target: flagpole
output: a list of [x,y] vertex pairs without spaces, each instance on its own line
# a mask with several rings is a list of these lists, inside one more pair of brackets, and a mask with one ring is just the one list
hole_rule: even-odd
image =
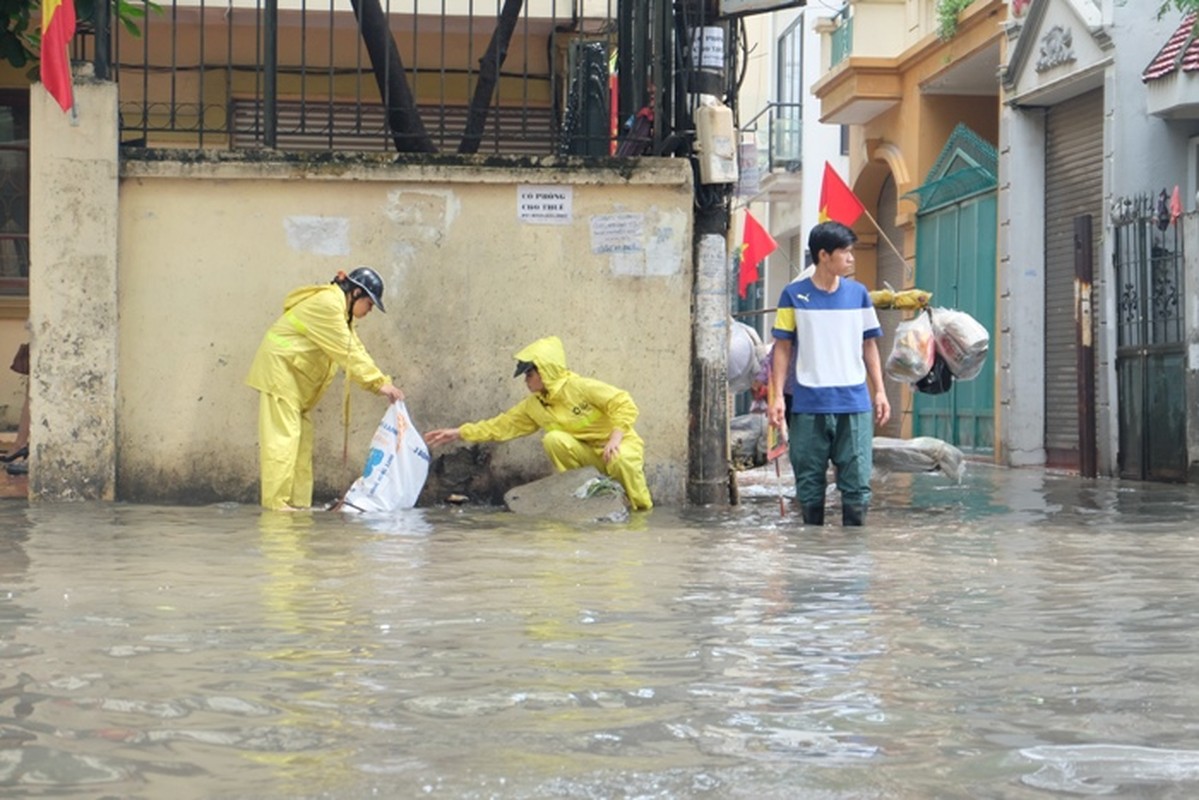
[[899,258],[906,264],[907,258],[901,252],[887,235],[877,221],[863,205],[863,213],[869,220],[873,224],[879,235]]

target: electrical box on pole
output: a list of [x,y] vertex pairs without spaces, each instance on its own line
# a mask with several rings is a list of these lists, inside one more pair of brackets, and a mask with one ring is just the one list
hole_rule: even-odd
[[736,183],[738,175],[737,139],[732,110],[718,101],[711,99],[698,108],[695,114],[696,136],[695,146],[700,182],[705,185]]

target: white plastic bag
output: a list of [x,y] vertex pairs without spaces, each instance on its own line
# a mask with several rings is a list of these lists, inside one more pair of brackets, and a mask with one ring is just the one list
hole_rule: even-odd
[[965,312],[953,309],[937,308],[932,310],[932,325],[937,352],[941,354],[954,377],[960,381],[972,380],[979,375],[986,361],[989,347],[989,333],[978,321]]
[[413,508],[427,479],[430,460],[428,448],[412,422],[404,402],[397,402],[389,406],[374,434],[362,476],[356,480],[347,492],[340,507],[342,511],[377,513]]
[[911,439],[902,439],[886,437],[874,437],[872,451],[874,467],[882,471],[913,473],[938,471],[960,484],[965,472],[964,454],[958,448],[942,440],[932,437],[918,437]]
[[886,362],[885,371],[892,379],[902,382],[914,383],[926,376],[933,367],[935,358],[935,346],[932,326],[928,314],[921,312],[916,317],[899,323],[897,327],[892,351]]
[[754,328],[738,321],[733,321],[730,328],[727,364],[729,392],[737,393],[749,390],[767,355],[767,348]]

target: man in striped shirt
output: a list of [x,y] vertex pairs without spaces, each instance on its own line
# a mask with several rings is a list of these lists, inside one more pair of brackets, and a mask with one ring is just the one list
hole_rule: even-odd
[[[890,407],[884,387],[877,340],[883,332],[866,287],[848,276],[854,271],[853,246],[857,239],[851,228],[831,220],[817,225],[810,232],[808,245],[816,269],[810,277],[787,284],[782,293],[772,334],[775,340],[772,365],[773,401],[769,409],[770,423],[781,430],[789,428],[790,457],[796,480],[796,495],[805,524],[823,525],[828,462],[833,462],[842,501],[842,523],[846,526],[863,526],[871,495],[873,423],[884,425],[890,417]],[[786,420],[782,393],[795,351],[793,392],[790,417]]]

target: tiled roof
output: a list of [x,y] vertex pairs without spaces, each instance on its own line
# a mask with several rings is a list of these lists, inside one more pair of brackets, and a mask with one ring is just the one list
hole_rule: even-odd
[[1143,72],[1142,79],[1145,83],[1165,77],[1177,71],[1180,65],[1183,71],[1187,72],[1199,70],[1199,38],[1195,36],[1196,13],[1192,12],[1185,17],[1166,43]]

